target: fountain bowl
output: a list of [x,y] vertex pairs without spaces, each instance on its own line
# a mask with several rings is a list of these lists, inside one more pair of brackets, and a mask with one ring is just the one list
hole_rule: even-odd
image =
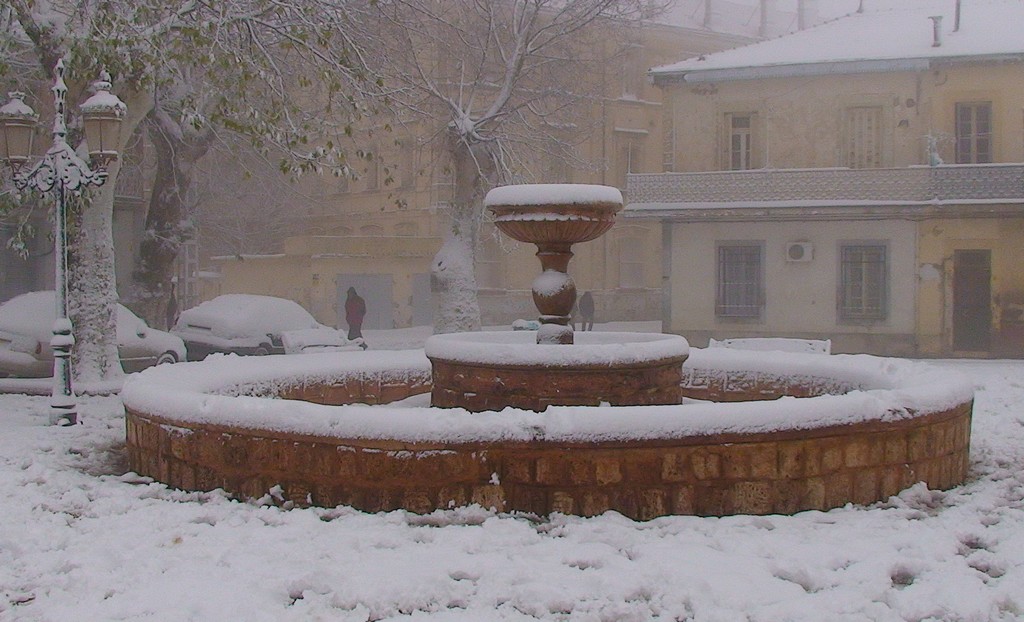
[[617,212],[622,208],[622,195],[616,188],[578,184],[528,184],[496,188],[488,193],[485,204],[493,215],[495,224],[502,232],[518,241],[542,245],[570,245],[595,239],[609,230],[614,223]]

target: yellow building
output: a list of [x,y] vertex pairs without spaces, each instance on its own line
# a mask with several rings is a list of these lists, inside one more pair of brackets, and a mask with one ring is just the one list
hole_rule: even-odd
[[[452,181],[443,154],[424,146],[415,128],[397,127],[393,132],[377,132],[364,146],[381,157],[358,163],[358,179],[324,177],[305,182],[303,190],[310,199],[302,208],[309,233],[289,238],[279,254],[213,257],[220,274],[218,293],[255,293],[283,296],[300,302],[322,323],[344,327],[342,300],[348,287],[354,286],[367,301],[366,329],[431,324],[429,267],[448,224],[446,206],[452,195]],[[593,121],[569,139],[579,143],[576,163],[543,154],[528,158],[531,170],[523,172],[523,181],[606,184],[624,189],[627,172],[660,172],[664,150],[660,93],[645,77],[647,67],[689,55],[709,53],[749,42],[750,38],[702,29],[648,24],[641,30],[616,31],[627,43],[626,52],[605,65],[600,79],[606,96],[585,112]],[[660,232],[657,223],[635,220],[618,224],[609,235],[590,243],[577,245],[570,269],[580,292],[592,290],[597,303],[597,321],[658,318],[660,311]],[[537,316],[530,292],[531,280],[540,272],[534,249],[502,237],[485,221],[482,230],[476,270],[483,323],[489,326]]]
[[655,68],[651,74],[664,93],[669,141],[662,173],[629,176],[627,216],[663,222],[664,329],[686,335],[698,347],[712,338],[771,336],[832,339],[833,350],[905,355],[1024,356],[1024,176],[1024,42],[1016,25],[1024,21],[1024,4],[1013,0],[994,1],[862,12],[777,39]]

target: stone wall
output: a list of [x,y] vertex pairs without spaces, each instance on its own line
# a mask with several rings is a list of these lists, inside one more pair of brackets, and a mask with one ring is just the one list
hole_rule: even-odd
[[[424,512],[474,503],[504,511],[596,515],[611,509],[641,521],[668,514],[713,515],[787,513],[883,500],[918,481],[942,490],[963,482],[967,474],[972,403],[968,401],[941,411],[892,422],[870,421],[848,426],[751,434],[726,434],[594,443],[572,443],[545,441],[448,444],[320,437],[209,424],[188,424],[127,408],[127,440],[131,469],[178,488],[206,490],[220,488],[243,497],[260,497],[280,485],[283,499],[299,505],[333,506],[343,504],[367,511],[406,510]],[[313,385],[289,387],[280,396],[324,403],[356,402],[383,403],[421,392],[428,387],[419,379],[396,385],[364,374],[324,387]],[[765,398],[782,388],[768,383],[769,375],[746,374],[725,384]],[[813,387],[787,386],[785,392],[795,395],[816,395],[826,386],[812,381]]]
[[968,466],[970,404],[950,411],[895,425],[874,424],[827,430],[625,443],[574,445],[547,443],[450,446],[326,439],[198,426],[186,429],[134,413],[129,415],[128,434],[132,469],[178,488],[207,490],[221,488],[245,497],[260,497],[279,484],[285,498],[299,505],[349,505],[367,511],[387,511],[402,508],[419,513],[474,503],[504,511],[596,515],[612,509],[640,521],[668,514],[708,515],[790,513],[811,509],[828,510],[850,502],[868,504],[888,497],[919,481],[939,490],[964,482]]
[[541,412],[551,405],[648,405],[680,403],[680,374],[683,356],[673,359],[623,365],[562,368],[546,368],[495,364],[481,365],[433,359],[432,405],[446,408],[461,407],[474,412],[503,409],[508,406]]

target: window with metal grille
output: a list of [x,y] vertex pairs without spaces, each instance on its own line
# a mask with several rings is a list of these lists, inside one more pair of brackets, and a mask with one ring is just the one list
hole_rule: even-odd
[[716,315],[720,317],[735,318],[759,318],[762,312],[763,266],[763,244],[723,244],[718,246]]
[[957,103],[955,108],[956,164],[987,163],[992,163],[992,102],[975,102],[973,103]]
[[751,169],[753,117],[749,114],[728,114],[727,118],[729,135],[729,170],[747,170]]
[[178,309],[189,309],[199,303],[199,290],[198,275],[199,271],[198,240],[192,239],[184,242],[180,245],[178,255],[175,260],[176,282],[176,294]]
[[881,320],[887,318],[887,250],[885,245],[849,245],[841,247],[840,258],[840,277],[838,309],[840,320]]

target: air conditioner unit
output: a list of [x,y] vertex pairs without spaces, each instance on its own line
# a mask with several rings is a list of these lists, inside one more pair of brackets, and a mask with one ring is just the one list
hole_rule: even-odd
[[813,256],[813,245],[808,242],[795,242],[787,244],[785,259],[789,262],[808,262],[812,260]]

